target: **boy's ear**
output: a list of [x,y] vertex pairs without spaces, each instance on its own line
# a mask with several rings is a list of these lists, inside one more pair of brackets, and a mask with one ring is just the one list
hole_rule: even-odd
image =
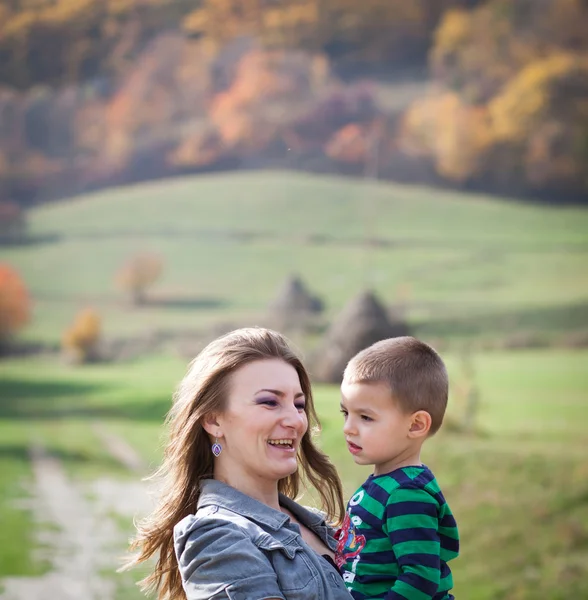
[[215,437],[221,437],[220,426],[217,415],[212,412],[204,417],[202,421],[202,425],[206,432]]
[[409,437],[414,438],[419,438],[426,437],[429,433],[432,422],[431,415],[427,411],[419,410],[411,415],[411,422],[409,430]]

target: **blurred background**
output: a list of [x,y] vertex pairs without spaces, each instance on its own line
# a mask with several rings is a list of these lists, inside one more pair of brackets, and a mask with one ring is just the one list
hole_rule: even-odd
[[6,600],[40,599],[135,600],[143,597],[133,584],[145,571],[116,574],[135,516],[143,516],[152,504],[142,480],[159,462],[165,435],[161,424],[189,360],[211,339],[238,326],[265,325],[283,331],[299,347],[314,378],[317,408],[323,425],[319,443],[337,464],[348,497],[370,472],[354,465],[344,445],[337,384],[348,357],[378,339],[411,333],[433,345],[447,361],[451,379],[450,405],[444,428],[425,448],[425,461],[436,472],[461,529],[462,555],[453,565],[456,597],[469,600],[588,599],[588,2],[581,0],[1,0],[0,5],[0,597]]

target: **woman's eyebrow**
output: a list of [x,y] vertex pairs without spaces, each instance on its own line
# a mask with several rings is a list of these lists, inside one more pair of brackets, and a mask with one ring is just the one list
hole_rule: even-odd
[[[257,394],[261,392],[268,392],[278,396],[278,397],[282,397],[286,396],[286,393],[282,391],[273,389],[263,388],[259,390],[255,393]],[[295,398],[304,397],[305,394],[302,392],[298,392],[300,393],[295,394]]]

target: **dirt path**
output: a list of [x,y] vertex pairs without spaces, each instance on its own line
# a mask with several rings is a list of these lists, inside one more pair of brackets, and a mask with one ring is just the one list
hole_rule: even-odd
[[92,429],[98,438],[109,452],[113,458],[122,464],[130,470],[138,473],[145,472],[146,466],[143,461],[136,451],[123,439],[111,432],[103,423],[97,422],[92,425]]
[[[123,481],[104,478],[83,484],[70,479],[59,460],[47,453],[43,447],[38,445],[31,448],[31,458],[34,476],[33,498],[31,504],[35,521],[38,525],[37,545],[43,549],[38,553],[49,560],[52,571],[40,577],[17,577],[5,579],[0,582],[4,587],[4,593],[0,595],[1,600],[111,600],[115,593],[115,569],[119,567],[125,540],[112,518],[113,512],[128,517],[143,513],[148,509],[149,499],[138,477],[132,481]],[[108,445],[118,449],[125,448],[125,443],[104,430],[102,434],[109,438]],[[137,468],[139,459],[126,449],[128,463],[132,462]]]

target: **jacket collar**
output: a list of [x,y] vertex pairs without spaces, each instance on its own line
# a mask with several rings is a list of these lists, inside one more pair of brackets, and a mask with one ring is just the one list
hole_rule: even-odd
[[[198,509],[210,505],[215,505],[229,510],[277,531],[284,526],[289,519],[287,514],[276,510],[257,500],[220,481],[212,479],[201,480],[200,489],[200,496],[197,504]],[[326,526],[324,519],[321,515],[307,509],[285,495],[279,494],[280,505],[287,509],[304,525],[315,531]]]

